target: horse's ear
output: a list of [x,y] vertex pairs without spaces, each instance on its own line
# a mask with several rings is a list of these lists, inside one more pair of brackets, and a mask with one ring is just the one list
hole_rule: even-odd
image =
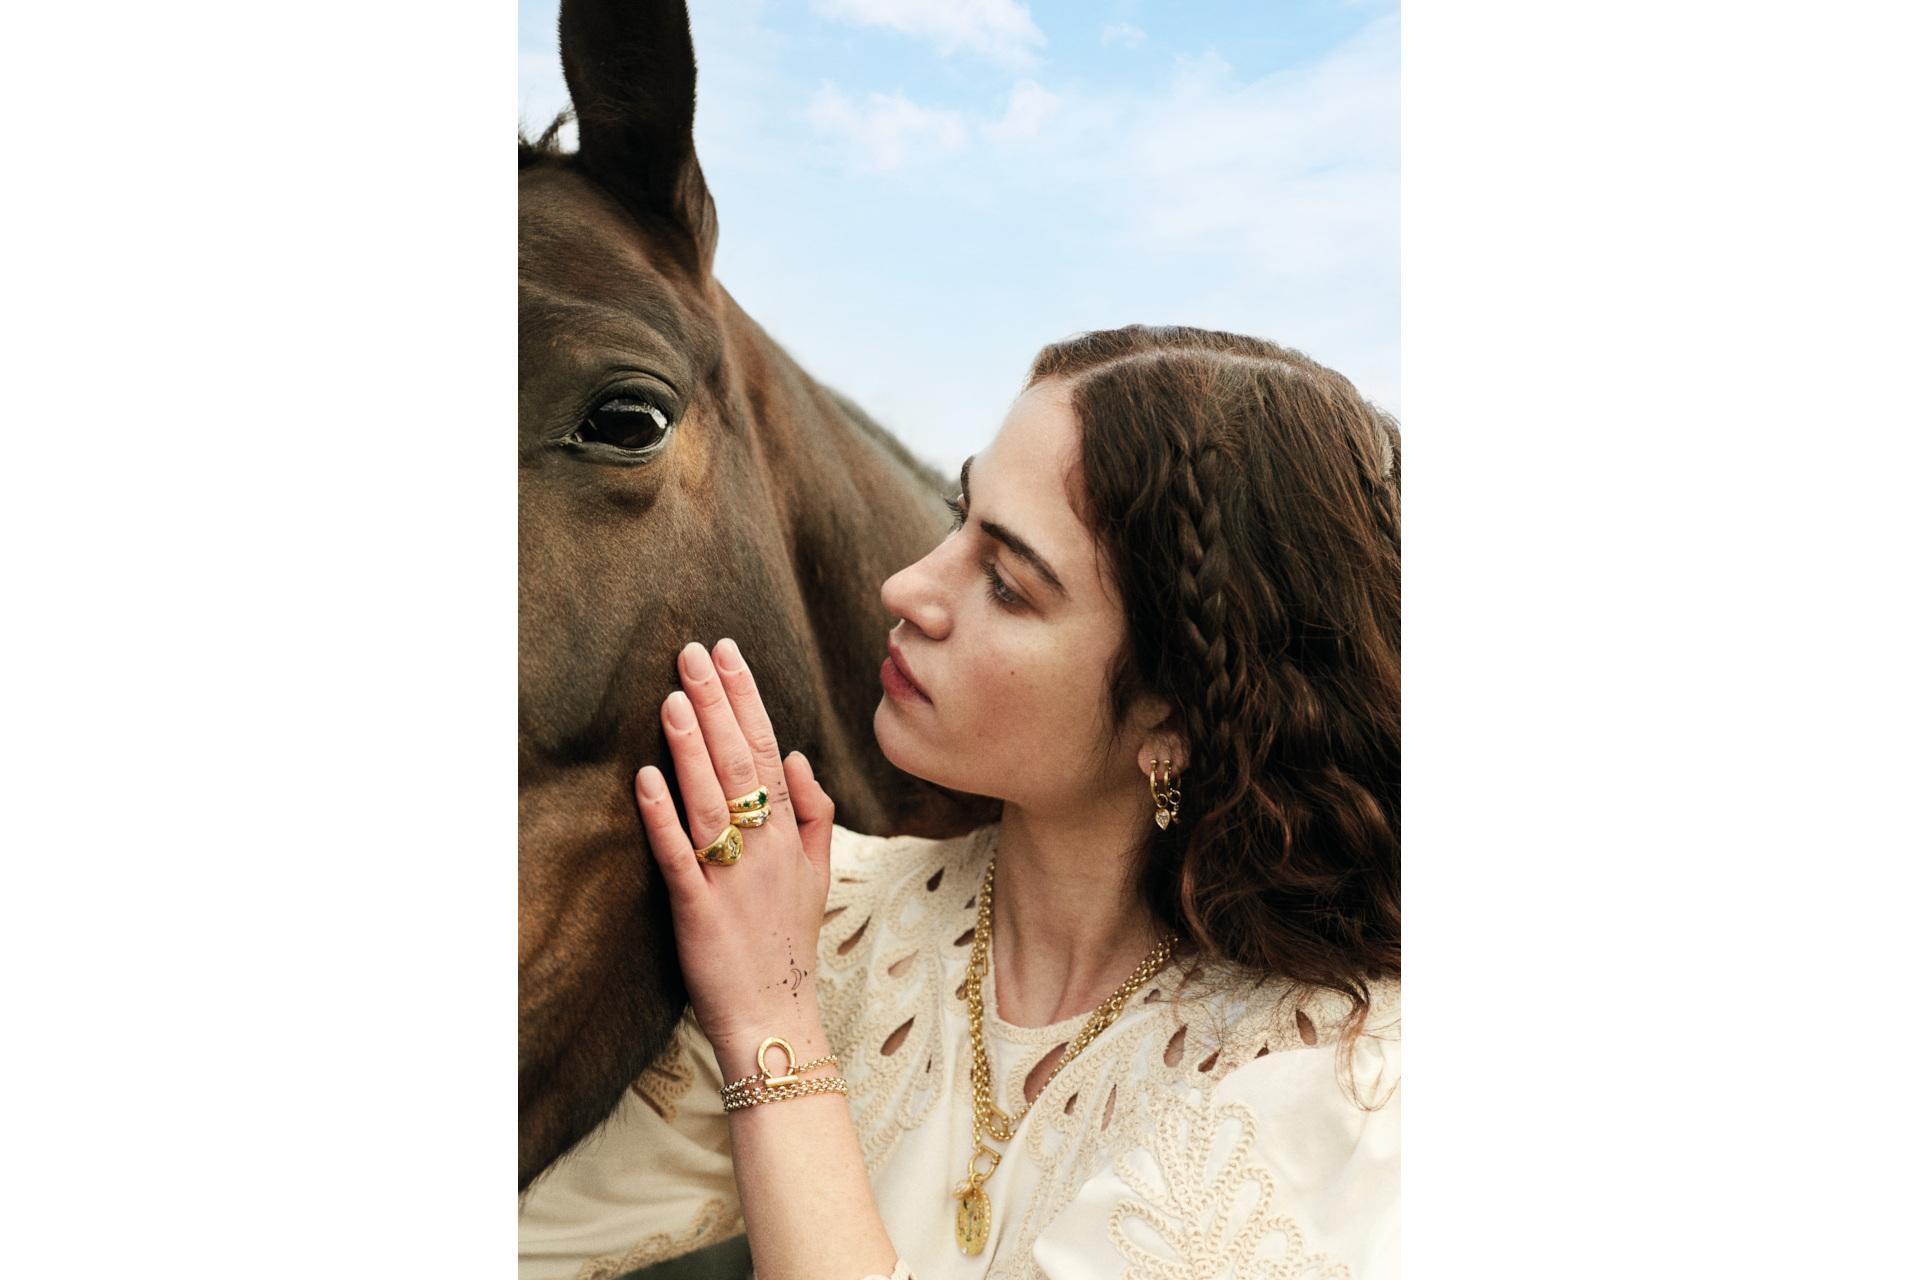
[[559,22],[563,70],[578,121],[580,161],[590,175],[617,196],[632,212],[662,217],[686,235],[690,264],[703,276],[710,271],[717,237],[717,218],[694,149],[695,66],[689,18],[684,0],[562,0]]

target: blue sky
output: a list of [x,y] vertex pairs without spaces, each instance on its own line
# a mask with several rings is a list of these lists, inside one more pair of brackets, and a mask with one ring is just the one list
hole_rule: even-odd
[[[700,81],[696,141],[721,221],[716,273],[746,308],[816,376],[850,394],[924,457],[950,470],[991,437],[1037,348],[1072,331],[1134,322],[1196,324],[1272,337],[1342,371],[1381,406],[1399,412],[1399,8],[1389,0],[1269,0],[1249,2],[932,0],[691,0]],[[566,103],[557,57],[557,2],[521,0],[520,121],[535,132]]]

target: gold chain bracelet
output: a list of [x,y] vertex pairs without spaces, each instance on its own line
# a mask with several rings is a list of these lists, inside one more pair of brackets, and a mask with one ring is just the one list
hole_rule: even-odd
[[[721,1096],[725,1109],[730,1111],[811,1094],[831,1092],[846,1093],[846,1081],[836,1076],[807,1081],[800,1080],[801,1073],[838,1062],[837,1056],[831,1053],[808,1063],[799,1063],[792,1045],[782,1037],[768,1037],[759,1047],[756,1058],[758,1073],[723,1086]],[[779,1048],[786,1055],[788,1066],[782,1075],[772,1076],[765,1063],[769,1048]]]
[[[817,1060],[791,1068],[785,1076],[771,1079],[763,1073],[741,1079],[723,1087],[721,1095],[723,1101],[728,1101],[753,1091],[763,1090],[769,1087],[779,1087],[796,1082],[796,1078],[805,1072],[822,1066],[837,1064],[837,1056],[830,1054]],[[780,1086],[773,1085],[773,1079],[780,1080]]]
[[729,1112],[745,1109],[753,1106],[795,1098],[811,1094],[835,1093],[846,1094],[847,1086],[845,1079],[836,1075],[753,1091],[724,1100],[724,1109]]

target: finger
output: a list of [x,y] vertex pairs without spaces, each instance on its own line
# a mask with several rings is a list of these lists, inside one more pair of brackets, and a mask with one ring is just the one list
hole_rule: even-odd
[[702,847],[721,835],[729,821],[726,803],[728,794],[717,776],[708,752],[705,736],[692,704],[685,693],[676,690],[663,701],[661,716],[669,750],[673,758],[687,815],[687,832],[695,847]]
[[776,814],[787,806],[786,771],[779,752],[777,737],[765,709],[752,674],[735,642],[724,638],[714,649],[712,658],[759,777],[768,785]]
[[805,756],[796,751],[785,759],[783,769],[798,825],[802,849],[823,880],[829,872],[832,825],[835,810],[834,803],[817,781]]
[[713,771],[728,800],[738,798],[765,784],[771,788],[783,780],[777,769],[770,778],[762,775],[735,715],[731,699],[706,649],[696,642],[688,645],[679,655],[683,687],[695,710]]
[[646,766],[636,775],[635,790],[645,833],[671,897],[681,898],[705,885],[705,876],[694,854],[694,848],[681,825],[663,775],[654,766]]

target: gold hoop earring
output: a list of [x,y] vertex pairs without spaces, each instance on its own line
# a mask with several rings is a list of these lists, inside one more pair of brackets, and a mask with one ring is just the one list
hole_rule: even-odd
[[[1171,760],[1162,761],[1155,757],[1150,768],[1149,779],[1150,792],[1155,805],[1155,822],[1163,830],[1178,822],[1180,797],[1177,775],[1173,771]],[[1159,770],[1163,764],[1165,768],[1164,776]]]

